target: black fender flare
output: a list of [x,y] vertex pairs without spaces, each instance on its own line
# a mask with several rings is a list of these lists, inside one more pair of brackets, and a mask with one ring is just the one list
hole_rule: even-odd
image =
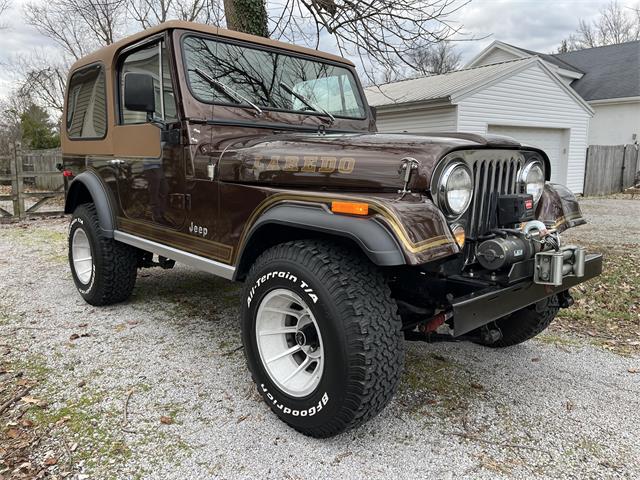
[[395,237],[383,224],[376,219],[370,217],[362,218],[332,213],[326,205],[314,205],[287,203],[274,206],[262,214],[251,228],[242,247],[237,265],[241,265],[246,248],[265,225],[283,225],[298,229],[344,237],[353,240],[373,263],[379,266],[396,266],[406,264],[403,251]]
[[112,238],[116,223],[115,218],[114,202],[110,191],[99,176],[91,170],[87,170],[73,179],[69,186],[66,196],[64,212],[70,215],[79,204],[83,203],[87,192],[91,198],[91,202],[95,205],[100,227],[106,237]]

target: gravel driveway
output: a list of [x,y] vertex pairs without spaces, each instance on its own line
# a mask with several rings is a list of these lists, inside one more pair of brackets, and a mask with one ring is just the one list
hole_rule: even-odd
[[[620,356],[593,346],[580,337],[551,333],[508,350],[490,350],[468,343],[407,343],[407,367],[398,395],[380,416],[358,429],[326,441],[306,438],[279,421],[257,395],[246,369],[240,345],[238,322],[238,285],[180,266],[172,270],[143,270],[131,300],[125,304],[97,309],[84,303],[75,290],[66,260],[66,219],[57,219],[0,227],[0,353],[9,367],[3,376],[19,371],[36,381],[25,416],[49,434],[31,453],[35,463],[55,454],[57,462],[48,466],[49,475],[71,478],[207,479],[212,478],[640,478],[640,372],[640,356]],[[611,243],[640,242],[640,201],[584,200],[583,208],[592,225],[574,230],[591,236],[589,244],[603,247]]]

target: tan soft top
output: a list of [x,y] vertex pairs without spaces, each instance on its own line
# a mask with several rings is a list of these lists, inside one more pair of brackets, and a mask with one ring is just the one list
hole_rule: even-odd
[[353,66],[353,63],[346,59],[332,54],[275,40],[225,29],[211,25],[175,20],[171,20],[132,35],[104,47],[82,58],[73,64],[71,71],[83,66],[99,61],[109,65],[119,50],[137,41],[161,32],[173,29],[187,30],[229,38],[291,51],[321,58]]

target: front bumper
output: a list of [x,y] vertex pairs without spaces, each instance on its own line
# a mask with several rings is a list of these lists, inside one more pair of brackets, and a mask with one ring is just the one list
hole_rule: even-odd
[[602,270],[602,254],[590,254],[585,257],[584,275],[580,277],[570,276],[564,277],[560,286],[536,284],[532,279],[505,287],[492,287],[480,290],[467,295],[452,299],[451,304],[453,316],[454,336],[460,336],[486,324],[514,312],[548,297],[566,290],[601,274]]

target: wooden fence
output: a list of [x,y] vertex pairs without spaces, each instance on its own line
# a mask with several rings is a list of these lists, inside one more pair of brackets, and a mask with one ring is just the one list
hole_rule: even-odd
[[[64,186],[62,174],[57,170],[56,165],[61,162],[61,154],[59,150],[21,150],[20,145],[16,145],[10,155],[0,156],[0,218],[24,218],[30,215],[47,215],[63,213]],[[47,206],[46,212],[42,210],[43,205]]]
[[640,157],[638,145],[629,144],[612,146],[595,145],[589,146],[587,152],[584,191],[584,196],[605,195],[621,192],[625,189],[634,185],[634,178],[640,167]]

